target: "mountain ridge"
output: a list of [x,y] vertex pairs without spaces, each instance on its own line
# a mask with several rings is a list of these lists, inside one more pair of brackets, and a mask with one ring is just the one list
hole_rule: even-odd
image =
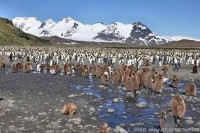
[[120,22],[114,22],[108,25],[106,25],[101,22],[100,22],[93,24],[84,24],[78,21],[74,20],[70,17],[64,18],[57,22],[55,22],[51,19],[49,19],[43,22],[39,21],[40,20],[35,17],[17,17],[12,20],[12,21],[14,25],[18,28],[19,28],[25,32],[28,33],[41,37],[42,36],[46,36],[48,37],[53,36],[57,36],[62,38],[80,41],[85,41],[106,42],[118,42],[135,44],[136,43],[143,45],[155,44],[157,45],[171,42],[174,41],[169,38],[163,37],[161,37],[152,32],[148,27],[140,22],[139,21],[131,24],[124,24]]

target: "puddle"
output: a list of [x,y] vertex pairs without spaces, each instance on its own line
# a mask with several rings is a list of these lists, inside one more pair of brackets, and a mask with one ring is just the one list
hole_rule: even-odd
[[84,91],[84,93],[87,93],[92,95],[98,98],[101,98],[100,91],[99,90],[95,90],[93,89],[93,85],[90,85],[86,87],[79,85],[71,85],[72,88],[74,88],[75,86],[76,90],[80,91]]
[[77,85],[76,88],[78,90],[82,89],[80,88],[84,86]]

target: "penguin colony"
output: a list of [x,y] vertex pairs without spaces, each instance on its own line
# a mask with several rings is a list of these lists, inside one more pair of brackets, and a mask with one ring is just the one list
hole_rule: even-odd
[[[169,73],[170,65],[175,65],[174,70],[178,70],[181,66],[181,65],[184,60],[186,66],[194,66],[192,73],[198,73],[198,69],[200,62],[200,52],[195,51],[167,50],[164,51],[160,50],[129,49],[125,49],[93,48],[57,48],[35,47],[2,47],[0,51],[0,56],[2,57],[0,60],[0,65],[1,69],[5,69],[6,66],[3,58],[8,58],[11,63],[10,68],[10,72],[13,73],[21,72],[28,73],[31,71],[35,70],[41,73],[49,72],[53,75],[59,74],[61,72],[68,75],[75,74],[82,74],[82,76],[86,78],[90,75],[99,78],[100,84],[106,86],[110,84],[117,85],[124,87],[123,91],[134,92],[138,90],[142,87],[149,89],[154,93],[162,93],[163,88],[165,83],[171,79],[171,87],[177,89],[180,85],[180,79],[178,75],[174,75],[171,77],[169,77]],[[187,110],[186,105],[182,96],[178,94],[171,99],[171,109],[167,110],[161,110],[159,114],[160,114],[160,126],[161,130],[167,128],[174,128],[174,120],[185,118],[184,117]],[[63,106],[63,114],[70,116],[74,114],[78,111],[78,107],[73,103],[69,103]],[[185,96],[196,96],[196,87],[194,83],[187,83],[185,87]],[[101,126],[99,133],[109,133],[107,127]],[[160,72],[157,71],[157,67],[160,67],[162,71]]]

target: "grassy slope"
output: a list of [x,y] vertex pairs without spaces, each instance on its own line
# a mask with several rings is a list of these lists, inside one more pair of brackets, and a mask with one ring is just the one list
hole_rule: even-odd
[[10,20],[4,18],[0,18],[0,45],[28,45],[26,46],[34,45],[47,45],[51,43],[48,41],[35,36],[25,33],[19,29],[14,26]]

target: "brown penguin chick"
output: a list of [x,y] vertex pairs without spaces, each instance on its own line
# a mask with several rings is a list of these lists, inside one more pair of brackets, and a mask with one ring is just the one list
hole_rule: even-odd
[[174,133],[174,130],[173,130],[175,126],[175,124],[173,116],[171,112],[167,110],[163,110],[159,112],[160,118],[160,126],[161,132],[165,133],[167,130],[167,133]]
[[169,76],[168,71],[164,70],[162,74],[164,78],[169,78]]
[[6,69],[5,68],[5,63],[4,62],[0,62],[0,68]]
[[101,67],[102,74],[104,74],[104,72],[108,72],[109,74],[108,65],[107,64],[103,64],[105,65]]
[[128,76],[133,76],[134,75],[135,77],[135,74],[138,79],[139,84],[140,83],[140,79],[139,75],[140,77],[140,72],[136,72],[136,70],[135,69],[131,69],[131,71]]
[[135,66],[133,64],[131,65],[130,66],[129,64],[128,69],[135,69]]
[[101,130],[97,133],[110,133],[107,127],[106,126],[101,126],[100,129]]
[[50,71],[50,64],[46,63],[45,65],[44,63],[44,68],[48,71]]
[[94,65],[93,64],[91,71],[92,75],[95,76],[96,76],[96,71],[97,67]]
[[171,111],[173,115],[174,116],[179,118],[183,118],[185,115],[186,110],[186,106],[183,98],[181,95],[180,95],[173,97],[171,100]]
[[151,76],[153,80],[154,81],[155,81],[157,76],[158,76],[158,74],[155,70],[155,72],[152,72]]
[[138,73],[134,73],[131,75],[135,75],[137,78],[139,85],[140,83],[140,76],[139,78],[140,74]]
[[177,75],[173,75],[172,82],[171,84],[173,88],[178,88],[180,85],[180,80]]
[[133,82],[131,77],[128,77],[127,82],[126,80],[125,85],[126,91],[132,91],[133,92],[134,91],[133,86]]
[[119,71],[119,76],[122,81],[122,76],[127,72],[122,69],[117,69],[118,73]]
[[185,87],[185,94],[188,96],[196,96],[196,85],[193,83],[187,83]]
[[157,76],[158,76],[158,72],[156,71],[154,67],[153,66],[151,74],[153,81],[155,81]]
[[163,76],[162,75],[158,75],[155,82],[153,84],[153,88],[154,92],[161,93],[162,92],[163,82]]
[[58,64],[56,64],[55,63],[54,68],[57,74],[60,70],[60,68]]
[[[58,66],[55,64],[53,64],[50,68],[50,73],[55,74],[59,73],[58,72],[59,66]],[[42,65],[42,70],[44,70],[44,65]]]
[[131,76],[132,71],[133,70],[129,68],[124,72],[126,72],[128,76]]
[[153,80],[151,75],[148,75],[145,80],[145,88],[149,89],[153,89]]
[[69,66],[68,64],[64,64],[63,69],[63,73],[66,74],[67,74]]
[[107,72],[105,72],[101,77],[101,84],[104,85],[108,86],[109,82],[109,77]]
[[115,72],[118,72],[114,67],[111,74],[111,78],[112,77],[117,73]]
[[170,68],[166,65],[165,64],[162,68],[163,71],[168,71],[169,69]]
[[107,72],[110,79],[111,75],[111,66],[110,68],[107,64],[103,69],[102,67],[103,72],[101,73],[103,73]]
[[29,71],[32,71],[33,69],[33,64],[29,62],[27,63],[29,67]]
[[86,64],[83,68],[83,75],[82,73],[83,77],[89,77],[89,68]]
[[146,59],[145,65],[148,66],[152,65],[151,64],[151,63],[150,59]]
[[127,73],[125,72],[122,77],[122,79],[121,86],[125,86],[126,82],[128,79]]
[[11,67],[11,71],[12,73],[16,73],[17,71],[17,69],[16,64],[12,64]]
[[[77,61],[73,60],[68,63],[69,64],[69,68],[70,67],[74,66],[76,68],[77,63],[75,62]],[[79,65],[79,64],[78,63],[78,65]]]
[[23,69],[23,63],[19,62],[15,64],[17,65],[16,66],[17,70]]
[[28,73],[30,69],[28,63],[24,63],[23,67],[23,71],[24,73]]
[[112,75],[112,84],[117,85],[118,85],[120,79],[119,72],[115,69],[114,68]]
[[114,76],[113,75],[112,81],[113,86],[114,85],[118,85],[119,83],[119,74],[118,74]]
[[105,64],[102,70],[103,70],[103,74],[104,72],[108,72],[109,76],[112,76],[110,75],[111,73],[111,72],[109,68],[110,68],[108,64]]
[[128,68],[126,71],[126,72],[130,77],[132,73],[136,73],[134,68]]
[[89,73],[92,74],[92,66],[87,67],[89,68]]
[[136,91],[139,89],[139,80],[137,79],[139,79],[137,75],[134,73],[133,74],[131,77],[133,84],[133,90]]
[[81,74],[83,73],[83,68],[80,64],[80,66],[77,66],[76,69],[76,73]]
[[162,82],[167,82],[169,80],[169,76],[168,72],[169,68],[167,65],[164,65],[162,68],[163,74],[162,72],[163,79],[164,81]]
[[140,79],[139,81],[141,82],[139,82],[140,86],[144,86],[145,82],[145,79],[147,75],[147,71],[146,68],[142,68],[142,70],[139,74],[138,72],[138,75]]
[[75,69],[78,69],[81,65],[79,63],[75,65]]
[[104,64],[103,69],[103,73],[106,72],[108,72],[108,65],[106,64]]
[[164,128],[165,122],[165,118],[166,112],[165,111],[161,111],[159,112],[160,120],[160,129],[163,130]]
[[67,103],[69,104],[65,104],[63,108],[63,114],[65,115],[69,115],[70,116],[76,113],[77,111],[77,106],[73,103]]
[[102,76],[102,72],[103,72],[101,67],[99,65],[96,70],[96,77],[101,77]]
[[123,69],[121,70],[126,71],[127,66],[123,63],[124,64],[120,64],[120,69]]

